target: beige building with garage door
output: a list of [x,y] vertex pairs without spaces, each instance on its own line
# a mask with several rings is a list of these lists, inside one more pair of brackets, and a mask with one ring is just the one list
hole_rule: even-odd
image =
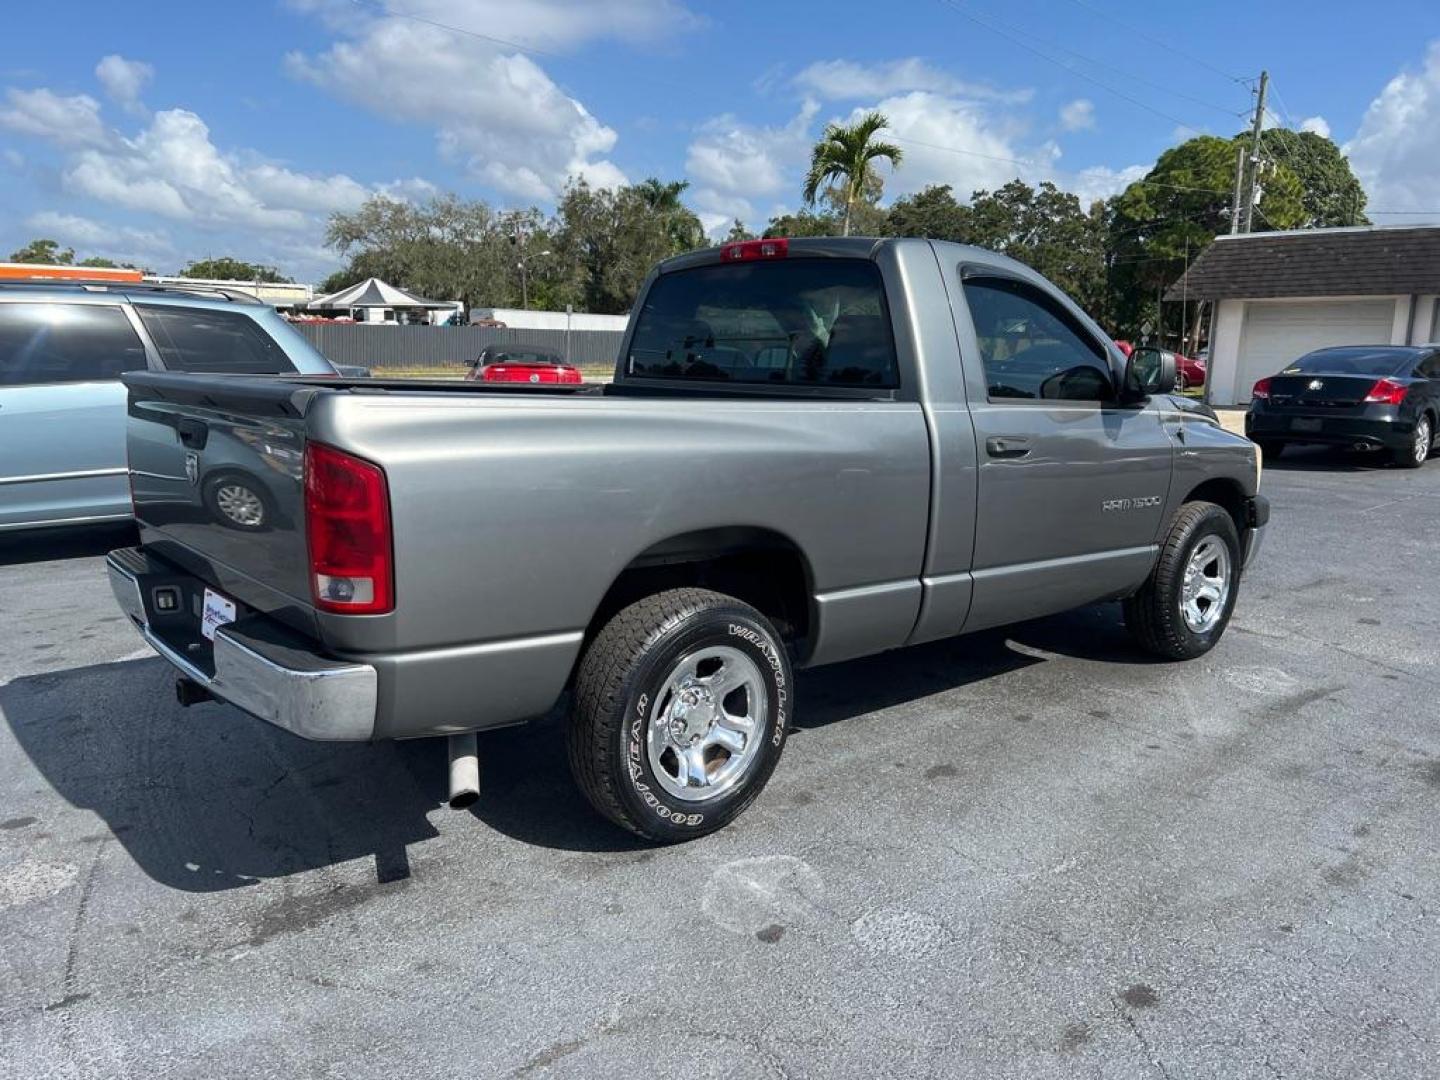
[[1324,346],[1355,344],[1418,344],[1440,339],[1440,225],[1325,229],[1220,236],[1189,269],[1188,275],[1167,292],[1168,300],[1199,299],[1212,303],[1207,397],[1215,406],[1246,405],[1255,381],[1274,374],[1305,353]]

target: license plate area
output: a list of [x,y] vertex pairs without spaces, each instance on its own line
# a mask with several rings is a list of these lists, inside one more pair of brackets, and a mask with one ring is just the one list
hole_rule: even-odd
[[203,637],[213,643],[217,629],[235,621],[238,615],[236,602],[210,588],[205,588],[201,612],[200,631]]
[[1304,432],[1317,432],[1321,430],[1323,421],[1322,418],[1312,418],[1298,417],[1291,420],[1292,430]]

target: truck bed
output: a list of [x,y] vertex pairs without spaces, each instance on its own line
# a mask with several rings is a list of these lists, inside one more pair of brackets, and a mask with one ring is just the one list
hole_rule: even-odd
[[[559,693],[590,621],[622,571],[638,561],[681,560],[698,537],[756,541],[802,556],[812,599],[824,608],[802,660],[833,660],[902,644],[918,619],[930,497],[930,455],[927,424],[918,403],[677,392],[629,393],[618,387],[515,386],[400,380],[140,374],[128,375],[130,451],[135,510],[146,555],[193,576],[235,602],[243,616],[265,616],[311,639],[336,659],[363,657],[381,671],[380,734],[418,734],[544,711]],[[303,460],[312,441],[379,465],[388,482],[394,549],[394,611],[375,615],[338,615],[316,609],[307,555]],[[227,481],[252,488],[264,507],[263,525],[247,528],[224,519],[213,495]],[[387,703],[403,695],[425,731],[386,731]]]

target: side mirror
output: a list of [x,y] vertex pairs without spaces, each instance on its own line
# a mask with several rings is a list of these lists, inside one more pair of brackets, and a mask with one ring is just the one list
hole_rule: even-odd
[[1143,346],[1134,348],[1126,361],[1124,381],[1125,397],[1134,400],[1160,394],[1169,394],[1175,390],[1178,380],[1176,355],[1154,347]]

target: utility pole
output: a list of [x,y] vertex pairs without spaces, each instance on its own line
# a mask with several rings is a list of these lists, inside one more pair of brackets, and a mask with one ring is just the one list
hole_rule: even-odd
[[1237,163],[1235,175],[1233,198],[1230,219],[1230,234],[1238,234],[1241,217],[1241,205],[1246,152],[1243,146],[1237,146]]
[[1245,191],[1243,211],[1243,233],[1251,233],[1258,176],[1261,162],[1260,155],[1260,145],[1265,113],[1268,85],[1268,71],[1262,71],[1259,80],[1256,106],[1252,128],[1252,141],[1250,155],[1250,165]]

